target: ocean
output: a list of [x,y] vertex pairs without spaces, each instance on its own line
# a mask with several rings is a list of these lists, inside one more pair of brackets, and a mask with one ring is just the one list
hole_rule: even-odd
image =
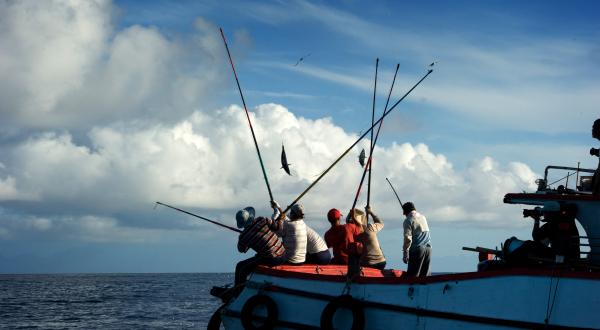
[[209,292],[212,286],[233,283],[233,273],[189,273],[179,274],[163,273],[161,274],[58,274],[36,275],[0,275],[0,329],[188,329],[205,329],[212,313],[220,306],[220,300],[211,296]]

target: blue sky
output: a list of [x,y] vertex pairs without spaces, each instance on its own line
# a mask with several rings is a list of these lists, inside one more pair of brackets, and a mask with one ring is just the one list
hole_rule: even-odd
[[[461,246],[496,246],[512,235],[527,239],[531,224],[522,220],[520,207],[501,204],[504,193],[535,189],[534,181],[548,164],[594,168],[598,162],[587,154],[590,147],[598,145],[589,134],[600,103],[598,3],[587,1],[466,1],[405,3],[391,2],[228,1],[101,1],[72,4],[61,1],[0,2],[0,73],[9,78],[0,87],[0,272],[128,272],[229,271],[244,257],[235,250],[236,235],[163,208],[152,209],[154,200],[175,204],[230,224],[236,210],[250,204],[267,213],[268,197],[218,29],[224,28],[257,133],[276,200],[288,204],[370,124],[375,58],[380,58],[376,112],[381,113],[396,63],[401,63],[393,99],[397,99],[425,73],[428,64],[436,60],[435,71],[386,120],[374,159],[373,207],[387,223],[379,238],[391,266],[401,269],[401,215],[384,177],[391,177],[403,200],[412,200],[430,221],[434,243],[434,271],[474,270],[476,256],[460,251]],[[309,210],[308,224],[322,233],[327,229],[324,215],[330,207],[349,208],[360,176],[357,148],[302,201]],[[281,142],[285,143],[294,176],[286,177],[278,167]]]

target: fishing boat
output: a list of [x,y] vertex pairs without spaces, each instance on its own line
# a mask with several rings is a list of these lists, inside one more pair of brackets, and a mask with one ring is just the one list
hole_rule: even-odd
[[[537,191],[530,193],[509,193],[504,196],[504,203],[534,206],[536,212],[553,212],[557,207],[567,205],[576,210],[575,217],[587,234],[577,237],[582,247],[580,258],[565,261],[564,256],[558,255],[551,259],[527,255],[526,262],[512,263],[511,256],[521,241],[511,238],[499,250],[476,247],[463,249],[479,252],[478,271],[434,275],[421,278],[406,278],[401,270],[380,270],[364,267],[357,269],[343,265],[259,266],[251,275],[243,290],[237,296],[229,297],[212,319],[219,319],[227,329],[600,329],[600,196],[591,194],[590,180],[593,170],[558,166],[547,166],[543,179],[539,179]],[[571,189],[564,185],[552,187],[547,184],[550,171],[570,171],[577,174],[577,185]],[[494,259],[490,260],[489,253],[494,254]]]

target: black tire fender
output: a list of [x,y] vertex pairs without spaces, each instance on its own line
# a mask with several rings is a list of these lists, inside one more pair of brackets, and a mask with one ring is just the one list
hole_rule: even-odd
[[222,305],[215,311],[211,317],[207,326],[207,330],[219,330],[222,321],[221,316],[221,312],[225,305]]
[[[244,304],[241,311],[241,321],[244,329],[255,330],[268,330],[274,328],[278,320],[278,308],[275,302],[271,297],[262,294],[258,294],[248,299]],[[267,310],[267,315],[263,325],[257,326],[252,322],[254,317],[253,314],[256,307],[261,306],[259,305],[264,305]]]
[[327,304],[322,313],[320,323],[321,329],[330,330],[334,329],[333,324],[333,317],[338,309],[343,308],[350,310],[352,312],[353,320],[351,330],[363,330],[365,326],[365,317],[364,310],[360,303],[350,295],[342,295],[335,298],[329,303]]

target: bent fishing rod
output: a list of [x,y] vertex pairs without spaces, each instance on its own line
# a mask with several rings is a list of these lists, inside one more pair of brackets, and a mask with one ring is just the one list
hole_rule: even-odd
[[195,217],[209,222],[214,224],[231,230],[236,232],[241,233],[242,231],[236,228],[228,226],[216,221],[197,215],[192,213],[173,206],[159,202],[157,200],[156,204],[159,205],[165,206],[167,207],[178,211]]
[[399,202],[401,207],[403,206],[403,204],[400,199],[395,189],[389,179],[386,176],[386,179],[394,193],[397,198]]
[[234,65],[223,30],[220,27],[220,32],[226,49],[231,66],[237,85],[239,92],[247,118],[257,153],[258,157],[260,163],[264,178],[268,191],[271,202],[275,201],[274,200],[268,179],[267,175],[261,155],[255,134],[247,108],[245,101],[239,81]]
[[296,203],[309,191],[339,162],[342,158],[346,156],[349,151],[355,146],[377,125],[392,111],[424,80],[433,72],[433,69],[429,69],[425,75],[414,85],[389,109],[368,129],[347,149],[325,170],[322,174],[301,193],[290,205],[288,205],[284,211],[286,214],[291,208]]
[[[370,195],[371,173],[372,159],[373,151],[378,139],[379,135],[383,122],[383,120],[380,121],[375,137],[375,140],[372,140],[372,144],[370,152],[369,157],[362,175],[352,207],[353,210],[356,206],[357,202],[365,177],[368,167],[369,173],[369,178],[368,187],[369,187],[367,199],[367,206],[371,205],[370,204]],[[399,68],[399,64],[397,64],[396,70],[394,76],[393,81],[390,88],[385,107],[384,108],[384,113],[386,112],[393,89]]]

